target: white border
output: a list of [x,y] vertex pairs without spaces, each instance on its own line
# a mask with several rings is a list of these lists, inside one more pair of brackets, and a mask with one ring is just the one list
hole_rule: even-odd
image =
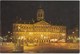
[[[80,1],[80,0],[0,0],[0,1]],[[0,53],[0,54],[80,54],[80,53]],[[0,13],[1,13],[1,7],[0,7]],[[80,33],[79,33],[79,37],[80,37]],[[0,19],[1,19],[1,16],[0,16]],[[80,10],[79,13],[80,13]],[[0,3],[1,4],[1,2]],[[80,9],[80,7],[79,8]],[[80,5],[80,4],[79,4]],[[1,15],[1,14],[0,14]],[[80,15],[79,16],[80,16]],[[1,21],[0,21],[1,22]],[[80,23],[80,22],[79,23]],[[80,27],[79,27],[80,28]],[[80,31],[80,30],[79,31]]]

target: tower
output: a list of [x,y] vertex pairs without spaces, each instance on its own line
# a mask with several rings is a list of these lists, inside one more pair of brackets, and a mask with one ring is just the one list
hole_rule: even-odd
[[37,21],[45,20],[44,19],[44,11],[41,6],[40,6],[37,12]]

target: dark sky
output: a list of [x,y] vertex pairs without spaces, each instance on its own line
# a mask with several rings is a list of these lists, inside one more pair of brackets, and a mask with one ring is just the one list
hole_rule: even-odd
[[62,24],[66,25],[68,29],[71,28],[76,27],[74,26],[78,25],[79,21],[79,2],[77,1],[78,2],[74,1],[69,2],[71,1],[67,2],[69,1],[66,2],[65,0],[64,2],[60,1],[61,2],[57,1],[56,2],[54,1],[49,2],[51,1],[46,2],[48,1],[44,2],[33,2],[29,1],[31,2],[27,1],[23,1],[25,2],[19,1],[14,2],[16,1],[13,2],[12,0],[11,2],[9,1],[6,2],[6,1],[3,2],[1,2],[1,20],[2,34],[5,34],[3,35],[7,34],[8,31],[11,31],[13,22],[14,22],[15,19],[16,21],[16,16],[18,16],[18,17],[23,19],[21,20],[29,20],[36,19],[36,13],[40,5],[41,5],[45,12],[45,18],[47,22],[50,22],[50,20],[52,24]]

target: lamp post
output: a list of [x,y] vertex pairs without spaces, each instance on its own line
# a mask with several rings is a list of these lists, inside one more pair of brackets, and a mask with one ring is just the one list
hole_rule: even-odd
[[23,42],[22,44],[23,40],[23,37],[17,37],[15,44],[15,47],[14,52],[19,52],[20,53],[21,52],[22,54],[23,50],[23,44],[22,46]]
[[25,40],[24,36],[20,36],[22,37],[18,37],[17,42],[17,48],[18,52],[23,52],[24,51],[23,46],[24,48],[24,40]]

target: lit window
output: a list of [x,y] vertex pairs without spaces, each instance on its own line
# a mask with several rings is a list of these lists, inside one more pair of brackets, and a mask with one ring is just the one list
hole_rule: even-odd
[[65,36],[65,34],[62,34],[62,36]]
[[29,32],[30,35],[34,33],[30,32]]
[[53,39],[56,41],[57,41],[57,39]]
[[18,29],[20,29],[20,26],[18,26]]

